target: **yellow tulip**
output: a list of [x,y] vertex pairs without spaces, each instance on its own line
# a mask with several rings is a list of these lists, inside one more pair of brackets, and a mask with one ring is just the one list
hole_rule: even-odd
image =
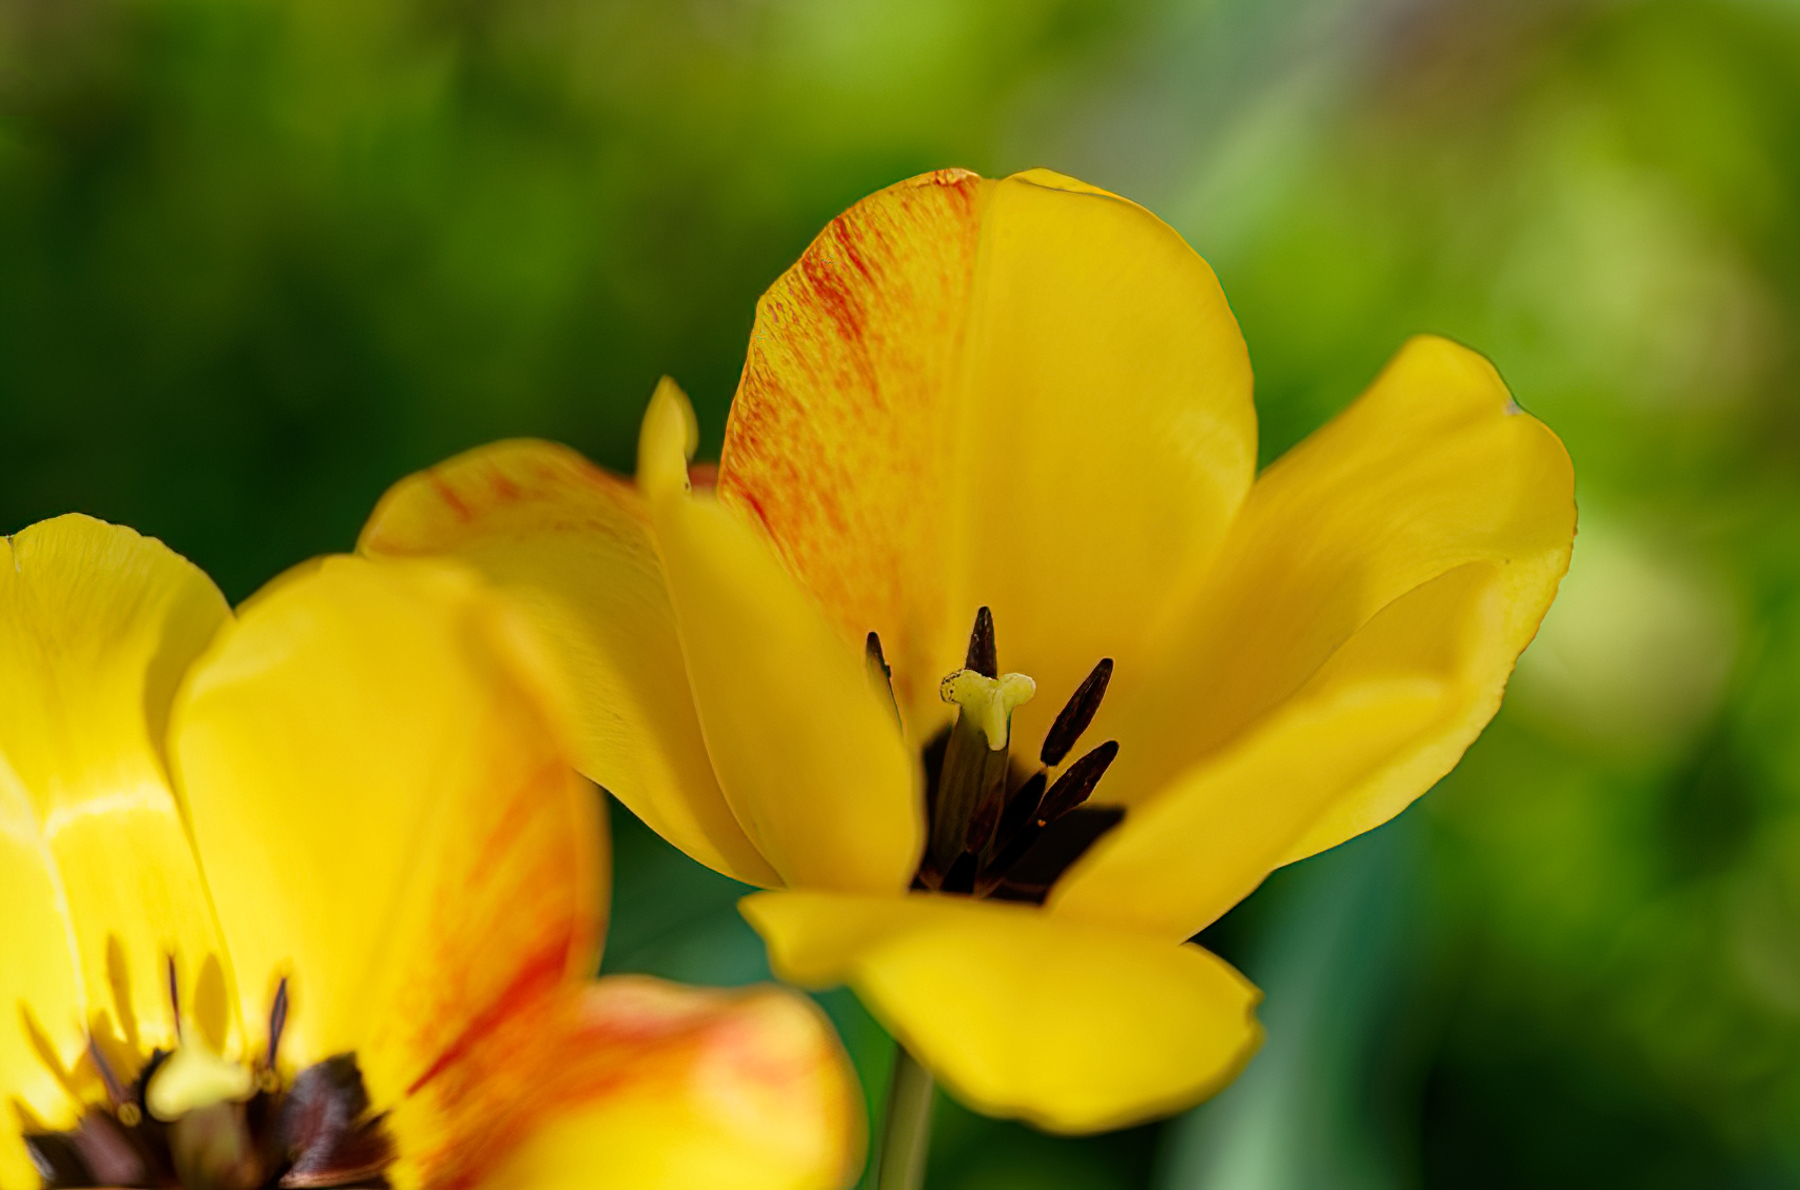
[[666,381],[645,416],[635,486],[545,442],[499,442],[401,482],[382,500],[359,546],[372,555],[459,555],[514,592],[565,657],[578,695],[580,767],[696,860],[767,890],[743,902],[780,975],[809,987],[848,983],[906,1048],[968,1104],[1065,1132],[1116,1127],[1189,1105],[1232,1077],[1258,1044],[1254,987],[1190,940],[1274,870],[1386,822],[1449,770],[1492,715],[1567,566],[1575,526],[1570,461],[1555,435],[1519,409],[1488,362],[1442,338],[1411,340],[1350,409],[1258,476],[1248,353],[1211,269],[1170,229],[1132,202],[1043,170],[995,182],[950,170],[876,193],[833,222],[762,300],[716,475],[689,468],[697,433],[686,399]]
[[0,540],[0,1110],[0,1187],[170,1186],[223,1190],[385,1184],[401,1187],[831,1187],[847,1175],[861,1119],[839,1050],[816,1011],[787,991],[698,991],[644,978],[591,979],[603,921],[605,838],[592,789],[570,769],[567,701],[524,621],[466,567],[330,558],[283,576],[233,614],[206,575],[156,541],[86,517],[66,515]]

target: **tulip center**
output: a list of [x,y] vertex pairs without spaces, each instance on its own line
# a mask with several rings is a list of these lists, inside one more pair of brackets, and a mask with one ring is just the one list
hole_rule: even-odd
[[[1036,683],[1023,673],[999,673],[993,617],[985,606],[977,614],[964,665],[941,680],[940,697],[957,708],[954,722],[925,746],[928,840],[912,886],[917,889],[1042,904],[1056,880],[1100,838],[1124,818],[1123,807],[1084,805],[1118,752],[1117,741],[1106,741],[1052,775],[1066,759],[1097,713],[1112,673],[1112,660],[1102,658],[1065,704],[1046,735],[1035,767],[1024,766],[1011,753],[1011,713],[1036,695]],[[889,675],[877,635],[870,632],[867,644],[871,670],[884,679]]]
[[108,1187],[202,1190],[263,1190],[388,1185],[384,1173],[394,1160],[394,1149],[381,1115],[373,1115],[354,1054],[336,1055],[284,1078],[277,1060],[288,1009],[287,982],[279,984],[270,1012],[266,1047],[244,1063],[215,1055],[200,1039],[184,1037],[173,960],[168,986],[178,1041],[173,1050],[155,1049],[132,1070],[122,1070],[90,1035],[87,1055],[105,1088],[105,1102],[88,1104],[75,1128],[65,1131],[26,1131],[23,1137],[47,1190]]

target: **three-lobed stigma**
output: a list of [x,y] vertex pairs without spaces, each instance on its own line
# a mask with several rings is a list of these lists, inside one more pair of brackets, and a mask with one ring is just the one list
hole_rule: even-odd
[[969,669],[960,669],[946,676],[939,685],[942,700],[959,708],[959,721],[967,723],[979,731],[992,751],[1006,750],[1009,745],[1011,715],[1017,707],[1029,701],[1036,693],[1036,683],[1028,676],[1017,672],[991,677]]
[[119,1071],[91,1038],[87,1051],[105,1089],[105,1102],[88,1105],[75,1127],[65,1131],[26,1131],[24,1140],[47,1190],[92,1190],[99,1187],[182,1188],[186,1190],[259,1190],[383,1186],[396,1153],[381,1116],[373,1114],[354,1055],[337,1055],[284,1078],[278,1059],[288,1012],[287,980],[280,981],[271,1007],[267,1044],[261,1053],[244,1062],[231,1061],[183,1034],[172,959],[168,985],[178,1041],[174,1050],[153,1050],[133,1072]]

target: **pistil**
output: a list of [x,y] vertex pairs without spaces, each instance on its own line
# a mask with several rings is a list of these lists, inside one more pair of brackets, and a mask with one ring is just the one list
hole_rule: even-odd
[[1010,756],[1009,748],[1011,713],[1035,694],[1035,683],[1027,675],[1012,673],[994,677],[967,668],[950,673],[940,685],[940,697],[960,709],[948,739],[938,788],[937,813],[928,849],[929,869],[942,874],[941,884],[960,884],[949,879],[958,863],[977,865],[988,856],[1005,798]]

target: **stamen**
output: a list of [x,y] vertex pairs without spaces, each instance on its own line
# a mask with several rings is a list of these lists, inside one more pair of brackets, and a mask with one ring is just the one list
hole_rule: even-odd
[[377,1177],[395,1157],[392,1142],[382,1125],[384,1116],[367,1117],[369,1102],[355,1057],[345,1053],[325,1060],[301,1072],[282,1107],[277,1127],[283,1149],[295,1155],[292,1165],[279,1184],[288,1188],[351,1186]]
[[145,1179],[146,1169],[144,1160],[129,1138],[113,1119],[99,1112],[90,1112],[83,1118],[76,1133],[75,1145],[95,1181],[102,1186],[126,1186],[142,1183]]
[[865,661],[871,682],[886,693],[889,706],[898,722],[899,711],[892,685],[892,669],[886,661],[878,634],[872,630],[867,633],[865,644]]
[[109,1062],[104,1056],[91,1034],[86,1048],[90,1059],[99,1073],[107,1092],[109,1103],[116,1109],[127,1101],[126,1089]]
[[288,1013],[288,982],[285,976],[280,979],[271,1010],[269,1026],[266,1059],[266,1066],[273,1071],[276,1065],[279,1047]]
[[81,1185],[92,1180],[74,1142],[75,1133],[36,1133],[26,1132],[24,1138],[30,1158],[44,1184],[51,1187]]
[[1090,795],[1118,753],[1117,741],[1107,741],[1086,754],[1067,769],[1045,795],[1038,817],[1041,822],[1052,821],[1081,805]]
[[175,958],[171,954],[166,961],[167,982],[176,1038],[182,1040],[182,1031],[180,997]]
[[1010,866],[991,895],[997,899],[1043,903],[1052,885],[1102,836],[1121,821],[1125,812],[1122,807],[1082,807],[1053,820],[1036,831],[1035,839]]
[[1103,658],[1083,681],[1059,713],[1045,738],[1040,754],[1040,761],[1049,768],[1060,764],[1091,723],[1104,697],[1113,669],[1111,658]]
[[1040,804],[1044,796],[1047,779],[1046,773],[1041,770],[1032,775],[1008,800],[999,821],[996,837],[1000,847],[1004,848],[1019,831],[1037,817]]
[[124,1186],[146,1184],[144,1162],[130,1141],[110,1118],[101,1112],[91,1111],[83,1116],[75,1128],[69,1132],[26,1134],[24,1138],[33,1163],[47,1186]]
[[997,647],[992,615],[988,606],[982,606],[978,611],[967,650],[964,668],[990,678],[996,677],[998,672]]

